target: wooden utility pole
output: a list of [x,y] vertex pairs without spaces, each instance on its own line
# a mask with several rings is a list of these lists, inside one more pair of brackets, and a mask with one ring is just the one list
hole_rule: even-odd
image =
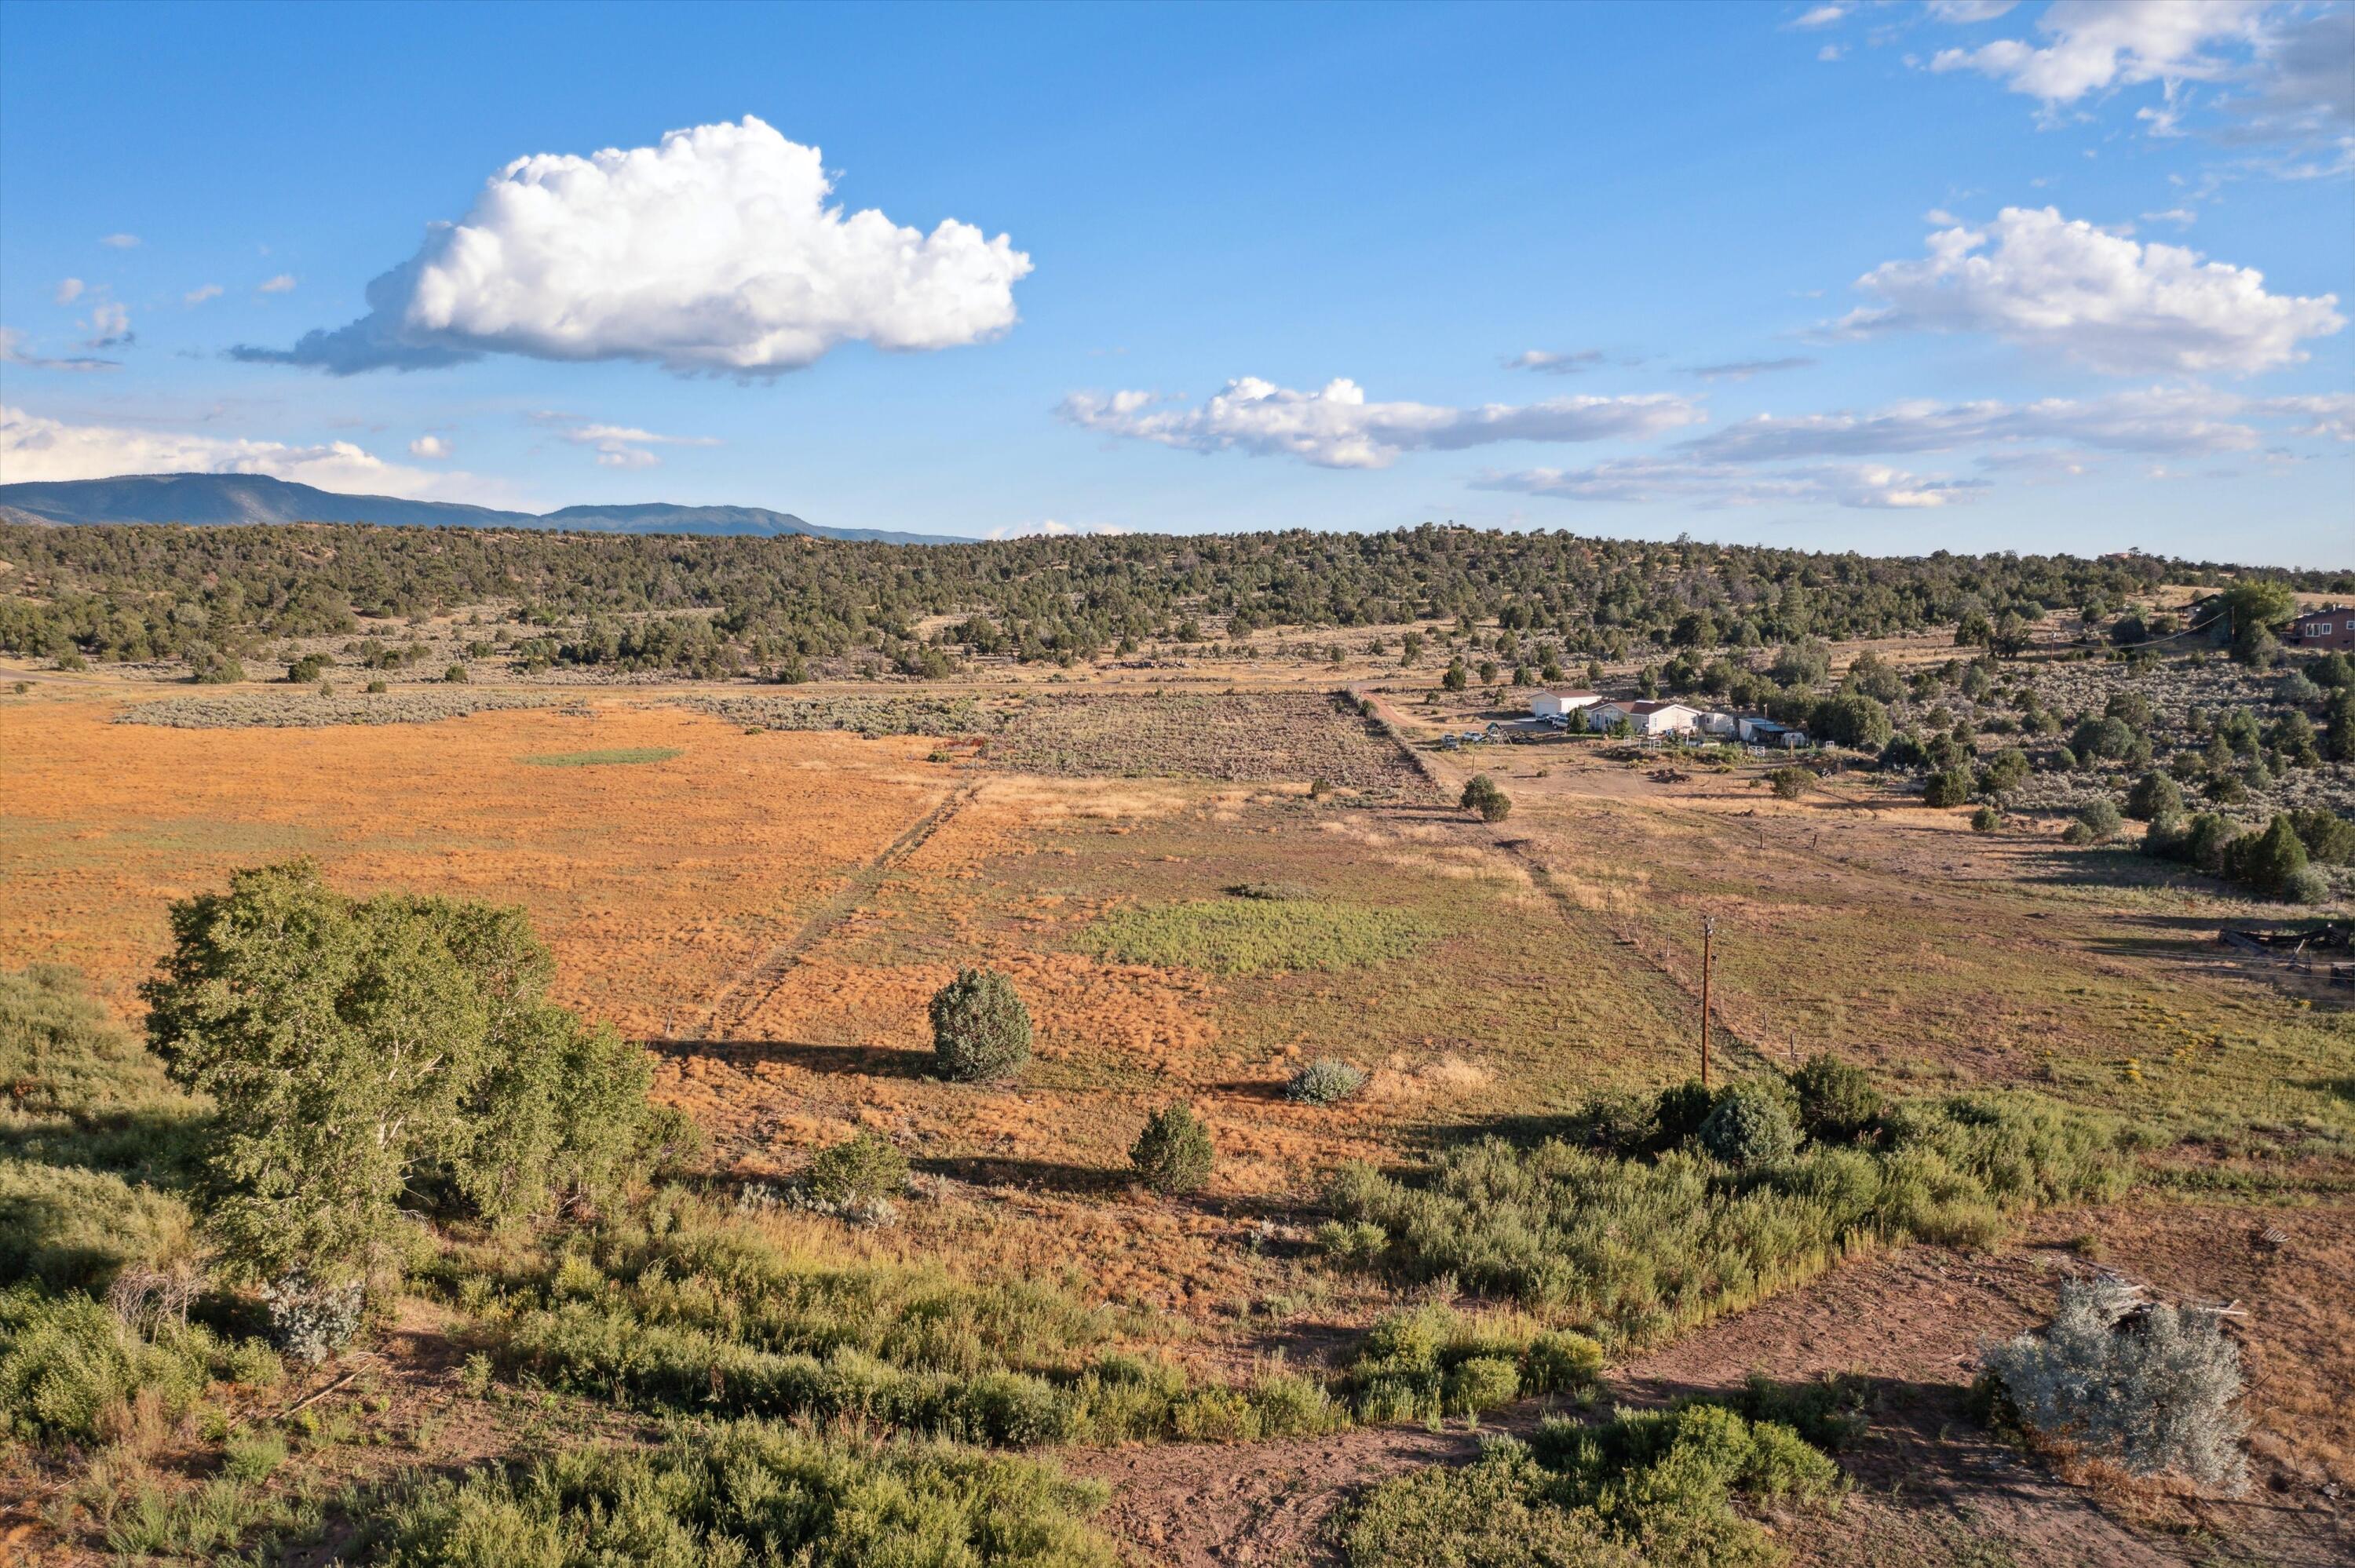
[[1705,916],[1703,923],[1704,941],[1703,980],[1700,1031],[1700,1082],[1705,1090],[1710,1085],[1710,1014],[1714,920],[1712,916]]

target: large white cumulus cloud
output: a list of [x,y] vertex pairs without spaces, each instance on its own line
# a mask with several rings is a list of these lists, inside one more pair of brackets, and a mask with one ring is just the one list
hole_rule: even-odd
[[1458,408],[1407,402],[1369,402],[1358,384],[1341,377],[1315,391],[1300,391],[1249,376],[1233,380],[1199,408],[1172,407],[1152,393],[1073,394],[1059,407],[1061,417],[1086,429],[1199,452],[1237,450],[1261,455],[1290,455],[1324,468],[1385,469],[1407,450],[1455,450],[1509,440],[1572,442],[1647,436],[1699,421],[1705,416],[1689,400],[1670,394],[1563,397],[1529,404]]
[[871,209],[849,213],[827,204],[833,190],[818,149],[792,142],[758,118],[670,132],[657,146],[520,157],[492,177],[459,223],[433,225],[420,252],[368,286],[369,314],[340,329],[309,333],[291,351],[240,348],[238,357],[319,366],[337,374],[451,364],[496,351],[556,360],[641,359],[684,373],[767,374],[805,367],[841,344],[861,340],[889,350],[928,350],[974,344],[1004,333],[1017,320],[1012,288],[1032,264],[1007,238],[949,218],[925,234]]
[[1887,262],[1860,277],[1857,286],[1887,302],[1853,313],[1834,326],[1842,334],[1858,335],[1901,330],[1987,332],[2025,346],[2057,352],[2104,373],[2137,375],[2154,372],[2251,374],[2302,360],[2301,340],[2337,333],[2345,323],[2332,293],[2306,298],[2268,292],[2261,271],[2205,260],[2197,250],[2155,242],[2146,244],[2062,217],[2055,208],[2009,208],[1982,229],[1959,225],[1931,234],[1923,259]]

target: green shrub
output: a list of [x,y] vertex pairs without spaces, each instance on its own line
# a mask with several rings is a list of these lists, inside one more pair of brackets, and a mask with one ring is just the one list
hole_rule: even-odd
[[2128,792],[2125,815],[2140,821],[2150,821],[2178,814],[2183,810],[2183,797],[2178,782],[2167,774],[2154,770],[2144,774]]
[[454,684],[469,683],[471,679],[467,667],[463,663],[453,663],[447,669],[442,677],[443,683]]
[[2311,863],[2337,865],[2355,862],[2355,822],[2322,806],[2297,809],[2288,813],[2292,826],[2304,846]]
[[1781,1097],[1760,1086],[1734,1085],[1721,1094],[1699,1130],[1700,1143],[1714,1156],[1736,1166],[1767,1165],[1787,1159],[1797,1149],[1798,1134]]
[[1510,800],[1489,776],[1484,773],[1476,775],[1465,786],[1459,800],[1459,808],[1476,813],[1485,822],[1495,823],[1506,820],[1511,810]]
[[2001,816],[1992,805],[1982,804],[1973,813],[1970,821],[1971,831],[1980,833],[1992,833],[2001,826]]
[[1975,777],[1968,768],[1954,768],[1933,774],[1926,783],[1923,796],[1925,806],[1941,809],[1959,806],[1967,802],[1975,787]]
[[1151,1115],[1129,1153],[1139,1181],[1155,1192],[1175,1195],[1197,1191],[1208,1181],[1216,1155],[1209,1130],[1186,1102],[1177,1102]]
[[871,1441],[819,1436],[750,1422],[687,1426],[656,1449],[599,1446],[563,1451],[524,1470],[479,1469],[457,1479],[428,1482],[388,1510],[376,1559],[389,1567],[574,1568],[624,1563],[678,1568],[705,1563],[932,1564],[997,1568],[1117,1568],[1118,1554],[1085,1520],[1105,1499],[1102,1484],[1071,1480],[1052,1465],[934,1443]]
[[1797,1099],[1799,1123],[1806,1137],[1828,1141],[1851,1139],[1875,1123],[1884,1108],[1884,1099],[1864,1069],[1842,1062],[1828,1052],[1815,1054],[1789,1075],[1788,1082]]
[[2243,836],[2231,843],[2224,852],[2222,868],[2225,875],[2262,894],[2278,897],[2292,893],[2300,874],[2308,870],[2307,853],[2289,815],[2278,812],[2262,833]]
[[1811,770],[1799,766],[1784,766],[1773,769],[1765,776],[1775,797],[1785,800],[1797,800],[1815,785],[1816,778]]
[[1417,1179],[1400,1179],[1359,1163],[1342,1167],[1325,1192],[1335,1221],[1319,1234],[1337,1265],[1375,1270],[1404,1282],[1450,1278],[1464,1289],[1526,1303],[1561,1324],[1650,1343],[1817,1274],[1858,1248],[1885,1239],[1987,1240],[2032,1207],[2115,1195],[2126,1179],[2108,1123],[2012,1092],[1900,1104],[1882,1113],[1881,1140],[1867,1148],[1810,1147],[1782,1162],[1738,1172],[1678,1147],[1652,1158],[1624,1158],[1551,1139],[1524,1150],[1495,1139],[1451,1150]]
[[1530,1335],[1525,1328],[1492,1324],[1463,1316],[1444,1306],[1433,1305],[1387,1313],[1372,1326],[1343,1374],[1343,1383],[1360,1418],[1369,1422],[1434,1421],[1445,1416],[1470,1416],[1511,1403],[1523,1393],[1586,1395],[1596,1385],[1603,1363],[1602,1347],[1587,1336],[1556,1330]]
[[941,1075],[953,1082],[985,1083],[999,1081],[1018,1074],[1028,1061],[1033,1028],[1028,1011],[1008,977],[996,970],[966,969],[932,998],[930,1012]]
[[1349,1568],[1634,1568],[1669,1562],[1701,1568],[1754,1568],[1779,1559],[1772,1536],[1733,1509],[1737,1496],[1821,1505],[1836,1499],[1843,1487],[1837,1467],[1786,1425],[1750,1420],[1719,1404],[1695,1404],[1665,1413],[1623,1413],[1601,1427],[1556,1419],[1542,1424],[1528,1441],[1497,1439],[1469,1466],[1432,1466],[1378,1484],[1344,1507],[1333,1537]]
[[28,1284],[0,1292],[0,1429],[24,1441],[47,1444],[98,1442],[111,1413],[138,1394],[155,1399],[167,1418],[176,1420],[193,1407],[214,1379],[229,1371],[227,1348],[205,1329],[163,1319],[147,1338],[127,1327],[108,1307],[80,1292],[53,1297]]
[[812,1159],[805,1179],[809,1192],[822,1202],[835,1204],[868,1203],[898,1196],[906,1187],[911,1169],[907,1159],[890,1142],[871,1130],[860,1129],[845,1140],[822,1150]]
[[1367,1081],[1367,1074],[1353,1065],[1332,1058],[1319,1058],[1304,1066],[1290,1078],[1285,1088],[1286,1097],[1295,1102],[1319,1106],[1335,1104],[1358,1093]]

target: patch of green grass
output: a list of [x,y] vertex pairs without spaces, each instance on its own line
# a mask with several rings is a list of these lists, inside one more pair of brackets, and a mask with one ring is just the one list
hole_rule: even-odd
[[669,760],[683,754],[679,748],[663,747],[626,747],[532,756],[523,759],[530,766],[559,768],[645,764]]
[[1116,961],[1199,969],[1220,974],[1247,974],[1268,970],[1331,970],[1363,967],[1403,957],[1433,934],[1423,922],[1395,912],[1308,899],[1236,898],[1121,908],[1099,919],[1079,938],[1082,949]]

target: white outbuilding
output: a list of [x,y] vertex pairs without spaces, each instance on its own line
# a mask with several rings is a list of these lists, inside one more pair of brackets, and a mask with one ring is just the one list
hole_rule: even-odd
[[1567,716],[1601,701],[1600,694],[1590,690],[1548,688],[1534,693],[1530,699],[1530,712],[1534,717],[1550,718]]

